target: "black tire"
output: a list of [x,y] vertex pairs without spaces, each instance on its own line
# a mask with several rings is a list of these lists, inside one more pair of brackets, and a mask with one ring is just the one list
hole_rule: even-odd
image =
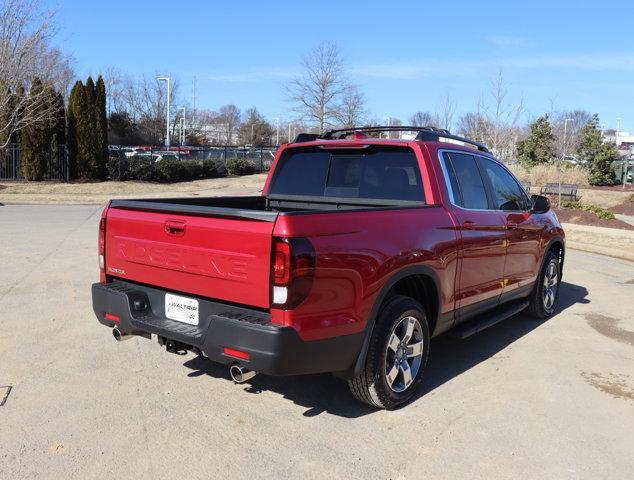
[[[362,402],[377,408],[394,409],[402,405],[412,397],[423,378],[429,354],[430,338],[427,316],[421,305],[409,296],[392,295],[385,300],[378,315],[370,341],[364,368],[361,374],[347,381],[354,397]],[[400,331],[404,336],[408,325],[413,325],[414,333],[410,335],[409,351],[406,347],[405,339],[399,346],[398,352],[387,345],[395,334],[398,339]],[[388,364],[392,374],[392,368],[397,368],[397,373],[390,384],[388,378]],[[422,356],[413,353],[421,351],[419,341],[422,341]],[[404,370],[408,370],[409,374],[406,380]],[[411,316],[417,321],[418,325],[412,321]],[[398,392],[399,387],[405,389]],[[408,363],[405,368],[403,362]],[[407,385],[410,378],[412,382]]]
[[[534,289],[529,299],[530,302],[526,310],[529,315],[537,319],[546,319],[550,317],[554,314],[556,307],[558,298],[561,279],[561,271],[559,261],[556,255],[550,250],[546,255],[541,271],[537,278]],[[555,273],[556,283],[553,287],[553,297],[552,304],[546,301],[546,297],[547,287],[545,286],[546,278],[552,272],[551,267]]]

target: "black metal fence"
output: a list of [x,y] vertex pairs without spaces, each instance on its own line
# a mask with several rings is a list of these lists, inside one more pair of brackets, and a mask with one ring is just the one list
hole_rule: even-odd
[[[67,146],[62,145],[55,148],[40,152],[44,156],[46,168],[45,169],[44,180],[56,180],[69,181],[69,160]],[[18,144],[11,144],[6,147],[0,149],[0,180],[25,180],[22,161],[22,147]]]
[[[202,147],[178,147],[167,150],[166,148],[154,147],[132,147],[118,146],[119,150],[123,152],[130,158],[130,148],[138,152],[132,156],[139,158],[148,158],[157,160],[161,158],[176,158],[180,160],[213,160],[225,164],[228,159],[235,158],[243,159],[251,161],[254,165],[256,172],[267,172],[270,168],[278,147],[274,146],[252,147],[224,146]],[[111,153],[114,152],[111,145]]]

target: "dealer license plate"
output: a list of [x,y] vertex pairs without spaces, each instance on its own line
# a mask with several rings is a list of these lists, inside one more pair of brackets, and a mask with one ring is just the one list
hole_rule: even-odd
[[198,300],[180,296],[169,294],[165,294],[165,313],[167,318],[192,325],[199,325],[199,307]]

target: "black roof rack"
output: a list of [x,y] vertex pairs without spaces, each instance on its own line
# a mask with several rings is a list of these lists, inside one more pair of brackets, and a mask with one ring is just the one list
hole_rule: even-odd
[[480,151],[489,153],[488,148],[482,143],[463,137],[451,134],[448,130],[429,126],[417,127],[419,126],[375,126],[371,127],[348,128],[331,130],[321,135],[317,134],[301,133],[296,137],[293,143],[300,143],[318,140],[319,139],[331,140],[336,139],[343,139],[348,135],[355,132],[374,133],[400,131],[407,131],[418,132],[414,140],[427,141],[441,141],[441,139],[450,139],[474,146]]

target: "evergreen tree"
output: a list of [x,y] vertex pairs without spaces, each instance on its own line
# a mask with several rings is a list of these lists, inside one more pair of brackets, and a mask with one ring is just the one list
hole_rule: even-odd
[[0,145],[9,144],[14,144],[19,143],[19,131],[15,131],[9,124],[16,122],[19,117],[23,114],[23,108],[18,108],[18,105],[22,105],[22,102],[25,95],[25,89],[20,85],[14,93],[5,83],[0,80],[0,99],[4,99],[4,108],[0,108],[0,126],[5,130],[4,134],[0,135]]
[[[15,99],[13,93],[9,87],[0,78],[0,132],[5,130],[6,126],[11,123],[11,113],[15,108]],[[8,134],[0,133],[0,145],[4,145],[7,140]]]
[[[48,108],[45,102],[36,101],[38,102],[27,102],[26,108],[28,115],[35,119],[39,119],[39,121],[34,122],[23,129],[22,134],[21,151],[22,169],[25,179],[39,181],[43,180],[46,174],[50,155],[51,135],[51,131],[48,127],[48,119],[45,114]],[[51,96],[53,93],[52,89],[49,85],[44,85],[39,78],[34,78],[31,85],[30,96],[36,98],[41,98],[49,89]]]
[[96,84],[95,108],[94,112],[95,116],[96,150],[96,162],[97,178],[104,179],[107,177],[108,145],[108,128],[106,108],[106,87],[103,79],[100,75]]
[[89,153],[87,159],[88,165],[87,178],[99,178],[98,145],[97,118],[96,109],[96,88],[93,79],[89,76],[85,84],[86,104],[86,123],[88,127],[84,132],[84,137],[86,148]]
[[589,166],[589,181],[591,185],[612,185],[615,181],[615,173],[613,167],[613,163],[619,159],[618,153],[614,145],[610,143],[603,143],[597,155]]
[[69,152],[71,155],[71,161],[73,177],[91,178],[95,178],[94,157],[93,129],[94,123],[94,115],[91,115],[91,111],[86,88],[81,81],[77,81],[70,94],[68,118],[69,117],[67,134],[68,138]]
[[528,137],[518,142],[516,146],[518,162],[528,169],[537,165],[551,163],[555,158],[555,136],[552,131],[552,127],[547,114],[536,119],[530,126],[530,133]]
[[54,138],[57,145],[63,145],[66,141],[66,121],[64,101],[63,95],[59,92],[54,92],[52,99],[52,106],[53,114],[50,121],[51,136]]
[[82,81],[77,81],[74,85],[69,96],[67,118],[66,144],[68,149],[69,159],[69,174],[70,178],[76,178],[78,175],[79,166],[78,168],[79,160],[78,124],[80,121],[80,117],[79,107],[81,92],[85,93]]
[[618,159],[618,153],[612,144],[607,144],[603,142],[602,133],[600,129],[599,117],[596,113],[592,118],[581,130],[578,143],[575,152],[578,158],[586,163],[589,173],[589,180],[592,185],[608,185],[614,183],[614,173],[612,167],[612,163]]
[[51,92],[50,103],[51,115],[48,124],[50,139],[50,143],[49,147],[50,153],[50,158],[56,169],[63,169],[62,164],[63,158],[60,158],[60,147],[65,144],[66,138],[66,121],[63,95],[55,91],[51,85]]
[[124,111],[120,112],[115,112],[111,113],[108,119],[108,141],[110,144],[131,145],[143,143],[140,137],[137,124],[132,120],[127,112]]
[[603,142],[602,135],[599,125],[599,118],[597,114],[594,114],[592,118],[581,130],[577,146],[575,150],[577,157],[589,167],[594,160],[599,154]]

